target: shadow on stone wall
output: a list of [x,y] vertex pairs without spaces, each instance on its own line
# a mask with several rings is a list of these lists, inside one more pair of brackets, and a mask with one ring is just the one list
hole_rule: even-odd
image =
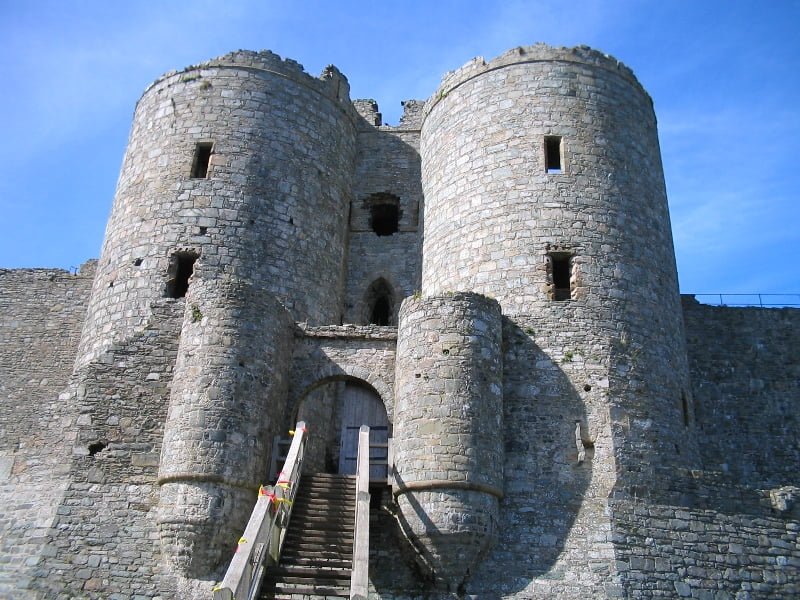
[[[523,592],[535,578],[563,584],[570,571],[577,580],[590,563],[588,527],[608,518],[603,515],[604,502],[586,502],[593,473],[591,458],[593,448],[587,446],[587,457],[579,464],[575,437],[576,421],[586,427],[586,409],[583,400],[565,371],[567,363],[558,364],[533,341],[533,327],[522,326],[504,317],[504,364],[505,496],[500,505],[499,539],[467,586],[467,593],[483,600]],[[579,514],[588,529],[574,532]],[[569,368],[576,374],[581,374],[577,367],[569,362]],[[603,565],[594,565],[593,569],[605,569]]]

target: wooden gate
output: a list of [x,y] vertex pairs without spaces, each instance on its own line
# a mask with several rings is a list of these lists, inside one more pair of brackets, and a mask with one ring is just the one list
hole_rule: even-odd
[[356,474],[358,443],[358,435],[361,425],[368,425],[370,429],[370,480],[386,481],[387,475],[389,424],[384,404],[378,395],[372,390],[364,386],[348,383],[345,387],[341,408],[341,437],[339,459],[339,474]]

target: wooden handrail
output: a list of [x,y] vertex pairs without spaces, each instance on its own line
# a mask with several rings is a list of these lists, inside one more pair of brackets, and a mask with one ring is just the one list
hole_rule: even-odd
[[256,504],[223,581],[213,589],[213,600],[254,600],[258,595],[266,565],[278,562],[291,515],[292,506],[300,480],[307,436],[305,422],[297,422],[292,441],[283,469],[278,475],[275,486],[261,487]]
[[369,491],[370,469],[370,451],[369,432],[370,428],[366,425],[361,425],[359,432],[356,478],[356,510],[350,592],[350,600],[367,600],[368,594],[369,539],[369,519],[370,497]]

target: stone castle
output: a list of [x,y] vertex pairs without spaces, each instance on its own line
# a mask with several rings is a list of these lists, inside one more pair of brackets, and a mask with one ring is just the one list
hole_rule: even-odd
[[751,599],[800,597],[800,351],[800,310],[710,307],[680,295],[652,100],[625,65],[590,48],[516,48],[489,62],[478,58],[446,76],[428,101],[406,101],[399,126],[384,126],[375,101],[350,99],[347,79],[333,66],[314,79],[297,63],[266,52],[239,51],[159,78],[139,99],[99,262],[90,261],[76,274],[50,269],[0,270],[0,596],[7,598],[206,598],[224,570],[276,455],[272,443],[302,418],[310,428],[306,471],[352,473],[351,432],[364,422],[393,446],[393,483],[380,498],[384,514],[371,537],[370,598],[656,598]]

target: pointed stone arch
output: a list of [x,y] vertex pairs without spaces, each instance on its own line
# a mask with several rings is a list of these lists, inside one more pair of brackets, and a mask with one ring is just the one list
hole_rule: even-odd
[[385,326],[397,326],[397,315],[399,307],[396,291],[386,277],[378,277],[372,281],[365,291],[362,304],[363,306],[362,323]]

